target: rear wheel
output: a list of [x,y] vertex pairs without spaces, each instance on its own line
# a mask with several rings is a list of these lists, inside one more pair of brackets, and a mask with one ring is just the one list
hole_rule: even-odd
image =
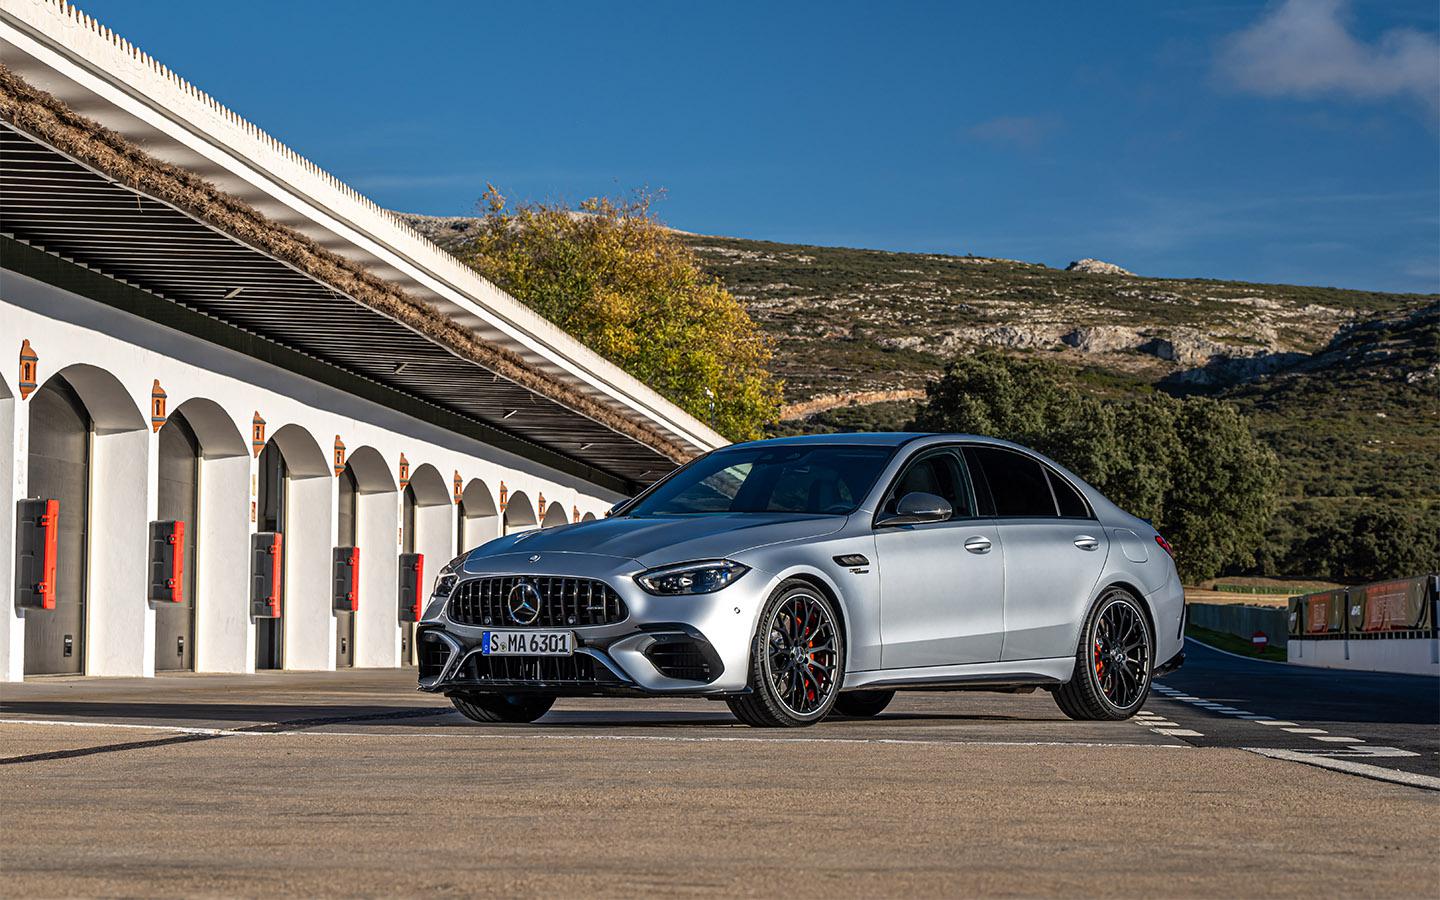
[[752,693],[726,701],[735,716],[752,727],[796,727],[812,725],[824,718],[834,706],[844,669],[844,647],[834,608],[816,589],[806,582],[795,580],[782,583],[764,607],[757,632],[752,640],[749,685]]
[[452,704],[465,716],[475,721],[485,723],[528,723],[536,721],[548,712],[555,702],[555,697],[535,695],[512,695],[472,693],[451,695]]
[[894,691],[872,690],[868,691],[851,691],[840,694],[834,703],[834,712],[851,717],[875,717],[887,707],[895,695]]
[[1075,669],[1070,681],[1052,691],[1057,704],[1069,718],[1085,720],[1120,720],[1129,718],[1140,709],[1149,695],[1153,666],[1153,637],[1144,609],[1128,591],[1116,588],[1105,593],[1086,619],[1077,651]]

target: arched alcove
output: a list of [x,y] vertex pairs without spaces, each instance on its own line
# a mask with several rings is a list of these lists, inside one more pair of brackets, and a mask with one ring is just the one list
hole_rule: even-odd
[[52,375],[28,400],[27,497],[60,501],[56,608],[25,611],[24,674],[78,673],[101,675],[144,675],[143,655],[133,652],[145,642],[147,607],[135,588],[146,583],[149,434],[145,419],[121,381],[108,371],[88,364],[75,364]]
[[257,527],[260,531],[277,530],[281,532],[284,576],[280,618],[256,620],[256,668],[328,669],[333,661],[334,620],[331,614],[331,576],[333,520],[331,461],[313,435],[302,425],[291,423],[279,428],[267,442],[258,460]]
[[582,517],[581,521],[584,522],[593,521],[597,518],[594,513],[590,512],[586,512]]
[[[174,669],[229,672],[246,671],[246,628],[249,618],[248,593],[248,517],[250,456],[245,437],[222,405],[208,398],[191,397],[172,409],[157,437],[158,477],[157,517],[185,519],[187,551],[185,604],[155,603],[155,669]],[[184,451],[196,453],[191,472],[197,477],[193,487],[187,486],[181,466],[190,467]]]
[[358,551],[357,596],[354,610],[336,610],[334,614],[336,627],[335,651],[336,667],[393,665],[392,648],[396,614],[388,598],[396,581],[395,537],[397,524],[395,493],[397,489],[389,464],[376,448],[367,445],[353,449],[346,458],[344,467],[337,479],[336,526],[336,546],[354,548]]
[[537,527],[538,521],[534,507],[524,491],[515,491],[509,495],[503,516],[504,524],[504,530],[507,534],[531,529]]
[[339,641],[347,637],[351,643],[351,664],[357,667],[393,667],[395,662],[398,615],[395,593],[398,576],[398,564],[396,536],[400,523],[394,467],[377,448],[368,445],[354,448],[347,456],[345,474],[353,477],[356,494],[353,498],[352,521],[348,534],[337,521],[337,543],[359,548],[358,608],[350,617],[351,632],[346,632],[346,616],[336,614],[337,667],[341,665]]
[[[440,569],[455,555],[454,520],[450,507],[453,500],[452,493],[437,468],[433,464],[423,463],[411,471],[407,492],[404,544],[414,552],[423,555],[423,581],[421,587],[422,596],[428,596]],[[413,626],[407,624],[402,630],[402,661],[414,662]]]
[[570,520],[565,508],[560,502],[552,502],[547,505],[546,510],[541,527],[547,528],[562,525],[570,524]]
[[463,553],[499,536],[501,524],[494,498],[487,484],[482,479],[472,479],[464,488],[457,510],[457,553]]

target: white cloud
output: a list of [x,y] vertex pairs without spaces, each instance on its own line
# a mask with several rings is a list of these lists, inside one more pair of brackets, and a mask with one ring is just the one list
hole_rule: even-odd
[[1220,76],[1240,89],[1267,96],[1317,97],[1338,95],[1367,100],[1404,97],[1420,102],[1434,123],[1440,116],[1440,42],[1435,34],[1408,28],[1388,29],[1373,42],[1363,42],[1349,31],[1348,0],[1284,0],[1251,26],[1226,39],[1218,60]]

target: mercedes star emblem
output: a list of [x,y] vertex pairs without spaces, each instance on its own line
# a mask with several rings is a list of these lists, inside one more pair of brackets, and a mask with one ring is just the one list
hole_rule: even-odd
[[529,557],[529,561],[533,563],[539,561],[541,557],[538,553]]
[[507,607],[510,618],[516,623],[522,625],[531,625],[536,622],[540,614],[541,597],[537,588],[531,582],[522,580],[516,583],[510,590],[507,596]]

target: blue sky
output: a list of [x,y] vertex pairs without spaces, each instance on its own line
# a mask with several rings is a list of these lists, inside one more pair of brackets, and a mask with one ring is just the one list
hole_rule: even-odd
[[1286,2],[752,3],[218,3],[80,0],[80,6],[300,152],[388,207],[432,214],[470,214],[488,180],[514,198],[569,201],[646,186],[667,192],[658,212],[670,225],[697,232],[819,244],[1011,257],[1059,265],[1090,255],[1151,275],[1215,277],[1425,292],[1440,291],[1440,17],[1435,0],[1290,0]]

